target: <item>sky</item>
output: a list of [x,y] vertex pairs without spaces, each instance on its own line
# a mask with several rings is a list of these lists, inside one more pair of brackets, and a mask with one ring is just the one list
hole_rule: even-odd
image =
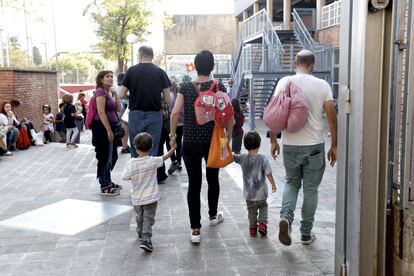
[[[32,0],[33,3],[37,3],[37,9],[41,11],[44,16],[45,23],[42,25],[35,22],[28,22],[28,31],[31,37],[29,44],[38,46],[42,53],[47,51],[49,57],[55,54],[53,19],[52,14],[54,14],[54,18],[56,33],[56,40],[57,52],[80,51],[89,51],[91,45],[96,44],[98,40],[94,32],[94,25],[88,16],[83,16],[82,12],[88,0]],[[149,28],[150,34],[146,39],[145,43],[151,45],[157,53],[161,52],[163,47],[163,37],[162,20],[164,13],[171,14],[202,14],[221,13],[225,14],[233,13],[234,9],[234,0],[148,0],[153,15],[150,21],[152,23]],[[8,11],[4,12],[9,18],[6,25],[10,36],[16,35],[20,37],[20,44],[25,48],[27,43],[25,37],[25,26],[22,14],[17,14],[13,15]]]

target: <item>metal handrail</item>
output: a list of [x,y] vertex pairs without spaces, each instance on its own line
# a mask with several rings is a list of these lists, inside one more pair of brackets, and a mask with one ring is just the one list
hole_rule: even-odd
[[[274,69],[280,69],[283,57],[284,49],[270,20],[265,9],[264,9],[243,21],[240,34],[240,39],[236,49],[236,55],[233,61],[233,70],[232,74],[233,82],[233,89],[238,92],[243,82],[244,75],[245,73],[255,71],[262,72]],[[261,36],[263,37],[262,44],[249,44],[245,46],[243,44],[244,41]],[[258,52],[261,51],[261,54],[258,68],[253,68],[253,60],[257,60],[253,54]]]
[[320,70],[329,70],[332,65],[332,50],[329,46],[321,44],[316,44],[312,37],[306,28],[306,27],[295,8],[292,13],[294,21],[294,30],[303,48],[309,50],[313,52],[315,56],[315,69]]
[[315,50],[315,43],[313,39],[300,17],[295,8],[292,13],[294,21],[294,29],[298,37],[304,48],[310,50],[314,52]]

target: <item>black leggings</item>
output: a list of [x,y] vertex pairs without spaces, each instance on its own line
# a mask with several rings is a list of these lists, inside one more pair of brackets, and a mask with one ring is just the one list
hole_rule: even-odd
[[44,137],[46,142],[52,142],[52,132],[50,130],[46,130],[44,133]]
[[[189,184],[187,198],[191,228],[201,228],[200,197],[202,182],[202,158],[207,162],[210,144],[190,143],[186,143],[184,140],[182,152],[185,165],[189,180]],[[209,216],[211,217],[216,216],[220,190],[219,181],[219,169],[211,168],[206,168],[206,175],[208,186],[208,196]]]

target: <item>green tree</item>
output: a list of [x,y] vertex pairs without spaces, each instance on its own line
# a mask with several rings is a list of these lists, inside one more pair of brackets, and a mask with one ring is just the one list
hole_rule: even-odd
[[14,36],[9,38],[10,43],[9,50],[10,63],[10,67],[20,68],[25,67],[29,67],[28,56],[26,52],[22,50],[19,41],[18,37]]
[[[102,70],[104,67],[104,61],[100,58],[88,53],[67,53],[59,56],[58,60],[59,64],[58,68],[62,73],[63,83],[80,83],[91,82],[95,78],[96,72]],[[51,69],[56,71],[56,60],[52,58],[51,63]]]
[[84,15],[89,14],[97,26],[95,30],[98,37],[102,40],[99,46],[104,53],[104,57],[108,59],[113,59],[117,60],[118,66],[118,71],[122,72],[125,64],[130,54],[130,47],[126,40],[127,35],[132,33],[136,35],[137,39],[137,42],[142,41],[144,36],[147,32],[149,12],[146,6],[146,0],[94,0],[84,9]]
[[33,58],[33,62],[36,66],[40,66],[38,65],[42,64],[42,57],[39,50],[35,45],[33,48],[32,46]]

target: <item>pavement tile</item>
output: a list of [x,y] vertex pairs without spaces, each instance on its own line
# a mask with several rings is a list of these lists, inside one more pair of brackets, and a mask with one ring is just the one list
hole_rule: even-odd
[[[218,210],[224,212],[224,222],[216,226],[209,226],[208,215],[207,186],[204,175],[201,195],[202,241],[197,247],[190,242],[190,229],[186,199],[188,180],[185,169],[170,176],[164,185],[160,185],[161,199],[158,206],[155,224],[153,228],[154,253],[148,254],[139,248],[140,242],[137,238],[134,211],[128,212],[93,227],[75,236],[64,236],[0,226],[0,275],[89,275],[163,275],[225,275],[320,275],[333,273],[333,257],[335,237],[335,168],[326,168],[325,177],[319,192],[321,199],[315,217],[314,230],[318,240],[306,247],[300,244],[300,209],[304,195],[299,194],[293,229],[293,245],[287,248],[278,242],[278,226],[284,182],[283,160],[280,156],[276,161],[270,161],[278,186],[278,190],[269,206],[268,237],[249,237],[246,205],[240,186],[232,176],[233,171],[220,170],[221,192]],[[65,145],[52,143],[41,147],[34,147],[27,151],[19,151],[13,158],[3,159],[0,169],[0,221],[65,199],[77,199],[93,201],[105,201],[123,205],[132,205],[129,196],[130,183],[120,180],[121,171],[130,157],[122,154],[113,172],[113,180],[125,187],[118,197],[102,197],[99,193],[99,185],[95,179],[96,165],[94,149],[88,145],[81,145],[77,150],[66,150]],[[269,154],[270,147],[268,139],[263,138],[260,153]],[[258,122],[258,131],[264,136],[265,128]],[[88,132],[82,132],[83,141],[88,141]]]

